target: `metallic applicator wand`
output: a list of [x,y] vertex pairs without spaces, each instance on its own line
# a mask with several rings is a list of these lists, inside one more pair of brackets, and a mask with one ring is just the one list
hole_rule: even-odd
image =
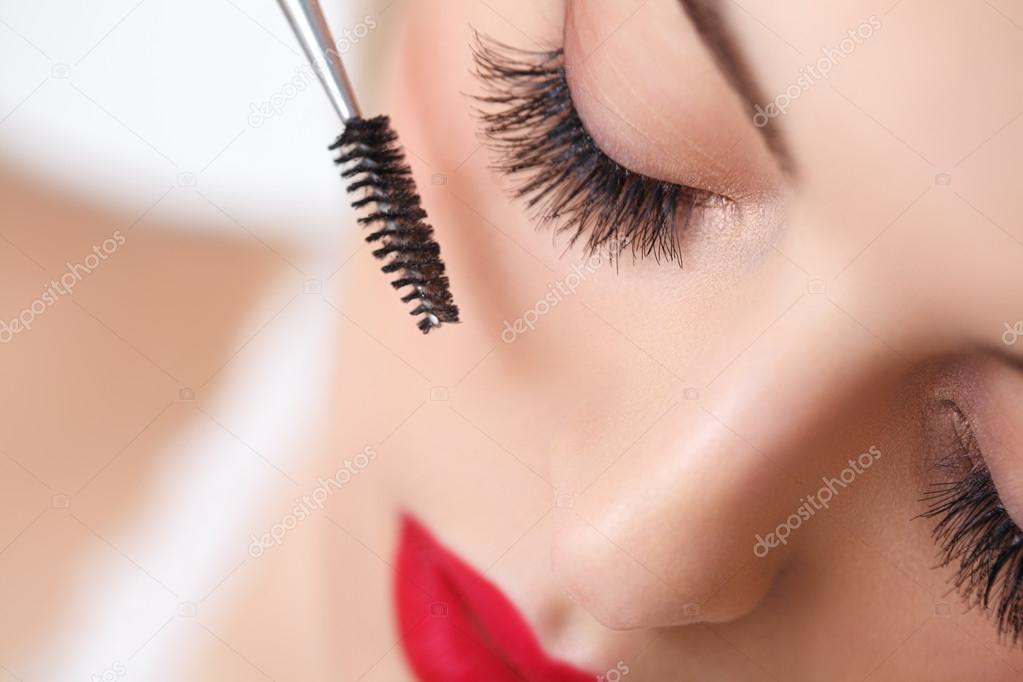
[[277,0],[344,126],[344,131],[328,149],[338,153],[334,163],[343,168],[341,176],[350,180],[347,190],[362,196],[351,204],[358,210],[373,208],[358,220],[360,224],[377,228],[365,240],[381,244],[373,253],[378,259],[387,259],[381,269],[386,273],[397,273],[399,277],[391,282],[395,289],[411,288],[402,298],[405,303],[418,300],[418,304],[409,314],[422,315],[417,325],[424,334],[445,323],[459,322],[459,308],[454,304],[439,247],[433,236],[433,228],[428,225],[412,175],[387,116],[361,119],[354,92],[318,2],[314,0]]

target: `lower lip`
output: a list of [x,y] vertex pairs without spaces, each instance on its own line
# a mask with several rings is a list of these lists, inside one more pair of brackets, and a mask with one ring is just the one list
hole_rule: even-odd
[[405,653],[419,680],[427,682],[592,682],[596,677],[547,656],[521,614],[501,591],[457,556],[437,542],[415,519],[404,517],[398,553],[395,597],[399,624]]

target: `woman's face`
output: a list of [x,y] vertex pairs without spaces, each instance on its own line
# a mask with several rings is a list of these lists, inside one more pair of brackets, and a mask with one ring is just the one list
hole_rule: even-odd
[[[658,0],[420,0],[410,4],[386,102],[373,103],[393,113],[438,236],[464,322],[421,337],[363,252],[345,268],[344,310],[350,333],[342,361],[338,424],[347,446],[375,444],[374,495],[393,527],[401,510],[415,517],[514,601],[551,655],[598,674],[624,662],[635,680],[1019,679],[1023,657],[1012,644],[1023,616],[1023,271],[1023,207],[1016,164],[1023,153],[1023,6],[1012,2],[839,1],[790,3]],[[473,44],[510,68],[560,48],[573,108],[596,147],[539,150],[543,135],[515,140],[555,115],[544,111],[520,130],[482,121],[472,111],[507,112],[526,87],[550,88],[527,74],[482,82],[474,74]],[[603,174],[567,173],[574,196],[557,216],[510,195],[550,168],[563,172],[574,153],[648,177],[631,205]],[[651,209],[668,187],[687,187],[669,215]],[[535,165],[515,176],[500,171],[516,153]],[[595,252],[587,249],[596,232],[608,238]],[[690,196],[713,197],[687,212]],[[545,195],[565,197],[565,184]]]

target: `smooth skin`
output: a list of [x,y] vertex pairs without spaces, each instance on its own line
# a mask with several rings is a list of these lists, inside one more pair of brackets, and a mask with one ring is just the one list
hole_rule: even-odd
[[[949,400],[969,419],[1008,513],[1023,526],[1023,206],[1018,167],[1023,151],[1023,5],[1017,0],[713,0],[767,102],[790,101],[763,134],[676,0],[365,0],[346,4],[365,31],[348,56],[365,112],[392,114],[440,242],[464,322],[422,336],[379,270],[350,215],[336,225],[347,239],[324,271],[296,271],[303,256],[280,236],[308,229],[300,199],[288,197],[297,211],[238,222],[208,179],[180,187],[177,168],[117,210],[47,184],[4,159],[0,172],[1,322],[14,318],[62,272],[120,229],[128,238],[112,257],[0,351],[0,679],[251,680],[411,681],[393,619],[394,554],[402,513],[410,513],[516,602],[550,654],[612,680],[627,667],[629,682],[1006,681],[1023,679],[1023,652],[999,640],[990,619],[953,591],[920,500],[933,484],[962,474],[942,461],[950,442]],[[732,209],[705,213],[681,237],[686,264],[597,259],[535,227],[525,207],[507,196],[514,181],[495,175],[471,108],[481,85],[471,76],[473,28],[516,47],[544,50],[564,46],[575,103],[588,129],[608,154],[635,171],[727,195]],[[337,132],[328,107],[312,89],[257,131],[251,128],[211,169],[251,169],[275,184],[293,173],[271,150],[293,146],[297,126],[322,124],[324,144]],[[142,19],[167,8],[144,2],[66,82],[47,84],[4,123],[90,92],[107,48],[152,44]],[[243,45],[247,30],[278,52],[283,80],[302,62],[277,7],[216,3]],[[298,499],[324,493],[324,480],[344,473],[346,484],[257,558],[251,537],[283,528]],[[46,36],[9,11],[0,31],[23,73],[52,73],[43,56],[10,31]],[[149,127],[116,106],[87,125],[113,126],[148,156]],[[328,443],[309,427],[308,444],[276,437],[283,413],[329,427]],[[295,368],[332,373],[333,396],[309,395]],[[274,79],[238,101],[236,125],[282,84]],[[167,122],[169,139],[191,150],[198,118]],[[340,339],[325,353],[301,342],[313,321]],[[824,77],[797,84],[828,50],[847,49]],[[324,205],[343,205],[342,183],[324,175]],[[222,403],[242,386],[254,404]],[[307,156],[331,173],[322,149]],[[195,99],[203,126],[212,105]],[[768,139],[789,152],[782,165]]]
[[[767,98],[786,91],[809,65],[866,23],[873,31],[769,122],[791,154],[784,170],[676,0],[542,2],[423,0],[408,6],[386,102],[406,143],[466,321],[421,339],[367,259],[354,259],[342,274],[347,343],[340,356],[336,429],[341,452],[376,444],[381,458],[331,514],[383,558],[391,551],[399,511],[407,510],[513,597],[553,654],[598,673],[626,661],[635,680],[1014,680],[1023,672],[1023,653],[999,641],[994,626],[950,589],[951,569],[934,569],[939,557],[921,497],[941,475],[932,468],[948,419],[926,419],[937,400],[954,399],[973,423],[1010,514],[1023,521],[1023,375],[1017,365],[1023,345],[1003,343],[1004,325],[1023,318],[1023,237],[1017,163],[1023,149],[1021,3],[930,2],[720,3],[720,10]],[[624,258],[613,267],[535,228],[524,206],[507,198],[510,179],[494,176],[466,95],[481,92],[470,72],[472,28],[519,48],[565,47],[573,96],[588,131],[613,158],[633,169],[669,181],[693,183],[732,198],[735,210],[708,213],[682,237],[685,266]],[[779,528],[824,482],[853,467],[852,480],[761,558],[754,553],[755,540]],[[365,679],[391,680],[407,674],[393,651]],[[393,638],[383,623],[364,639]]]

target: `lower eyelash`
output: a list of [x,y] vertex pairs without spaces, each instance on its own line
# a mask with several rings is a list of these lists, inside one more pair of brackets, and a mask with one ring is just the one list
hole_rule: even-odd
[[485,107],[477,112],[491,148],[498,156],[494,169],[521,181],[513,190],[515,198],[524,198],[541,226],[553,226],[557,233],[568,233],[570,246],[586,235],[586,253],[607,251],[613,259],[629,248],[635,255],[682,262],[679,235],[689,223],[693,211],[714,201],[725,201],[724,197],[705,190],[654,179],[627,169],[607,156],[586,131],[573,103],[566,78],[563,49],[537,53],[510,47],[478,35],[473,46],[477,76],[484,84],[487,95],[475,98]]
[[968,601],[992,613],[1000,635],[1016,643],[1023,639],[1023,534],[1004,508],[988,469],[983,465],[976,440],[963,414],[953,406],[959,451],[946,456],[945,462],[970,462],[970,469],[960,480],[934,484],[924,498],[930,508],[921,516],[940,519],[932,533],[941,548],[943,566],[958,564],[954,585]]

